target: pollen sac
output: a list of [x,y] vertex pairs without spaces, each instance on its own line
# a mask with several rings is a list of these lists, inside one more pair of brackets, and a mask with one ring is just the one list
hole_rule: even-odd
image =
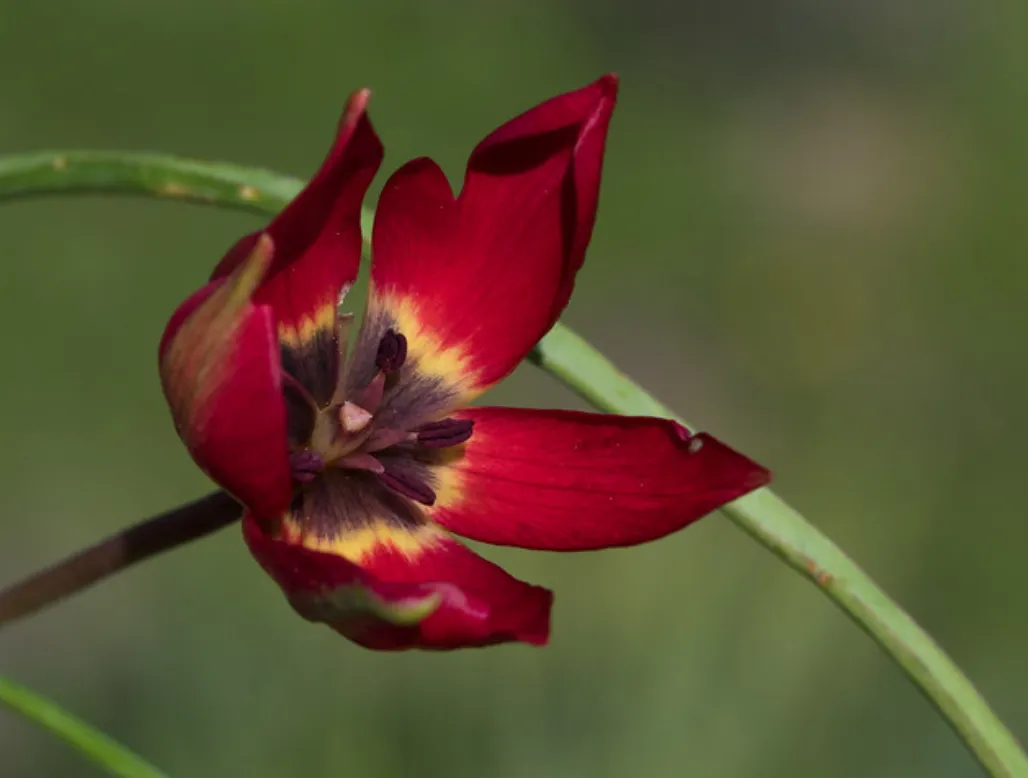
[[396,372],[406,361],[407,351],[407,341],[404,335],[389,328],[379,343],[376,359],[376,366],[384,373]]
[[424,425],[417,430],[417,442],[424,446],[432,448],[440,448],[458,445],[467,441],[472,436],[473,428],[473,421],[468,419],[445,419]]
[[421,478],[414,474],[401,469],[387,469],[378,475],[379,480],[391,490],[413,501],[428,506],[434,505],[436,498],[435,491]]

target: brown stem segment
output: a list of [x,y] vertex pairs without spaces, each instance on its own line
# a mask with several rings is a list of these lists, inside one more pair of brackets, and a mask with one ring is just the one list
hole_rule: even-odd
[[145,520],[30,576],[26,579],[0,591],[0,626],[37,611],[65,597],[76,593],[109,576],[139,562],[212,533],[238,520],[242,512],[241,506],[227,493],[219,491],[192,502]]

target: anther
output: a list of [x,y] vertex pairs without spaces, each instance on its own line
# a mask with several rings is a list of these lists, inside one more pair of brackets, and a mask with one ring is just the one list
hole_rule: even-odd
[[340,424],[345,431],[350,434],[355,434],[360,432],[367,428],[373,417],[373,414],[364,408],[350,401],[346,401],[340,407],[338,412]]
[[424,446],[432,448],[440,448],[458,445],[465,442],[472,436],[473,428],[473,420],[467,419],[455,419],[451,418],[425,424],[417,430],[417,442]]
[[324,469],[324,462],[320,455],[311,449],[302,449],[304,450],[291,452],[289,458],[293,479],[300,483],[308,483],[314,480]]
[[380,341],[376,357],[376,366],[383,372],[388,373],[396,371],[404,364],[407,354],[407,341],[404,335],[392,329],[388,329]]
[[399,494],[424,505],[429,506],[433,505],[436,499],[436,494],[429,486],[415,476],[393,470],[388,470],[378,474],[378,478],[383,484]]

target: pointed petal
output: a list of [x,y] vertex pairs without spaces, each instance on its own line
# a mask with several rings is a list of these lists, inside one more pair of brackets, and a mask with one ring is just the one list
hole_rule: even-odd
[[[353,94],[345,107],[332,148],[318,172],[289,205],[265,228],[277,247],[276,256],[253,300],[259,305],[269,305],[273,309],[279,336],[287,350],[286,358],[295,365],[293,372],[319,401],[334,385],[338,360],[335,326],[339,300],[358,275],[362,244],[360,223],[361,207],[367,189],[382,160],[383,148],[365,112],[371,91],[364,89]],[[244,236],[219,263],[212,276],[215,280],[231,272],[251,250],[260,233]]]
[[437,471],[437,501],[427,512],[433,521],[460,535],[488,543],[536,549],[571,551],[640,544],[675,532],[717,508],[769,482],[771,473],[707,434],[690,435],[680,424],[664,419],[507,408],[473,408],[458,412],[457,417],[475,422],[471,439],[460,448],[444,450]]
[[507,375],[555,321],[566,304],[590,238],[595,217],[605,139],[616,96],[616,79],[609,75],[584,88],[549,100],[506,124],[486,138],[470,156],[462,192],[456,201],[441,170],[428,160],[415,160],[393,174],[382,193],[373,233],[372,290],[366,324],[377,330],[395,328],[406,336],[422,380],[440,382],[465,401]]
[[[285,522],[276,537],[266,532],[257,521],[248,516],[244,521],[244,535],[254,557],[283,590],[294,609],[307,620],[324,623],[360,645],[377,650],[424,649],[444,650],[516,641],[540,644],[547,642],[552,594],[544,589],[523,583],[480,557],[437,528],[428,525],[416,531],[406,531],[382,522],[318,541],[296,535],[296,526]],[[316,547],[301,545],[302,540]]]
[[272,259],[271,239],[260,239],[250,257],[230,275],[207,285],[184,302],[171,318],[161,342],[159,366],[162,385],[177,431],[196,462],[210,477],[259,516],[277,516],[288,507],[292,490],[288,463],[285,407],[282,399],[278,345],[270,309],[252,304],[251,297]]
[[[607,133],[617,95],[618,79],[610,73],[581,89],[555,97],[505,124],[480,143],[470,158],[461,197],[463,227],[475,231],[476,244],[486,256],[505,250],[512,261],[534,262],[520,249],[510,246],[508,232],[519,227],[525,234],[527,246],[537,246],[541,256],[534,261],[544,265],[542,254],[561,252],[561,282],[552,304],[550,327],[570,299],[576,272],[582,265],[595,220]],[[545,199],[558,180],[563,186],[556,204]]]

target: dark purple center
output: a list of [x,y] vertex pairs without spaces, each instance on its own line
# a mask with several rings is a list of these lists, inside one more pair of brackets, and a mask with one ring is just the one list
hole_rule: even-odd
[[[341,331],[332,340],[332,354],[327,354],[325,339],[313,341],[310,355],[293,348],[283,362],[285,368],[291,445],[290,463],[299,499],[339,484],[341,479],[363,485],[352,494],[363,494],[365,503],[372,480],[392,494],[423,505],[432,505],[436,499],[432,463],[438,461],[443,449],[462,444],[472,437],[473,421],[463,419],[438,418],[444,399],[437,380],[426,380],[408,360],[408,339],[393,327],[379,327],[375,343],[363,331],[344,382],[339,370]],[[331,369],[335,374],[331,393],[327,373]],[[331,400],[321,405],[317,398],[331,396]],[[315,393],[313,383],[323,387]]]

